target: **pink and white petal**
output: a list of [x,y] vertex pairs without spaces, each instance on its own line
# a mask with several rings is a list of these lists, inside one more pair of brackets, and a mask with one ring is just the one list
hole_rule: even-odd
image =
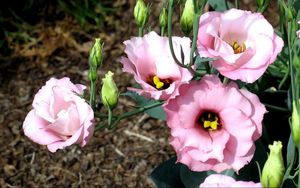
[[79,115],[76,107],[73,103],[68,109],[62,110],[57,114],[57,118],[55,122],[51,124],[48,125],[47,128],[48,129],[53,131],[60,135],[66,136],[70,136],[74,134],[81,126],[80,124]]
[[[180,148],[184,148],[189,147],[187,148],[193,147],[191,148],[196,148],[204,155],[212,151],[213,150],[212,145],[212,141],[207,131],[201,128],[202,127],[197,128],[199,127],[195,128],[186,129],[182,128],[176,128],[171,130],[171,136],[180,140],[181,146]],[[201,158],[202,158],[201,161],[205,161],[206,156],[197,156]]]
[[[39,101],[39,103],[35,103],[34,107],[35,111],[35,114],[40,117],[51,123],[54,122],[56,117],[51,115],[53,114],[50,111],[50,104],[48,102],[44,101]],[[53,96],[52,97],[53,99]]]
[[122,71],[125,72],[135,75],[137,74],[137,72],[135,64],[132,63],[129,59],[125,57],[121,57],[120,62],[122,63],[123,67]]
[[273,41],[274,51],[272,56],[269,61],[269,64],[272,64],[276,59],[277,55],[281,52],[284,45],[284,43],[282,39],[283,38],[281,38],[275,33],[274,32]]
[[227,144],[227,148],[233,155],[238,156],[242,156],[246,155],[253,146],[254,143],[252,137],[255,131],[256,127],[249,118],[238,109],[232,108],[227,108],[223,110],[219,114],[222,121],[222,128],[224,128],[230,135],[230,137]]
[[267,68],[267,66],[265,66],[263,67],[251,69],[246,68],[242,68],[230,71],[220,71],[220,73],[224,76],[229,78],[233,80],[240,80],[247,83],[252,83],[256,81],[258,79],[263,75]]
[[254,94],[244,89],[241,89],[240,91],[244,96],[250,100],[252,105],[253,105],[251,113],[250,112],[249,116],[253,122],[255,124],[256,128],[255,132],[253,136],[253,139],[256,140],[262,135],[262,123],[264,115],[267,111],[265,107],[260,101],[258,97]]
[[81,129],[78,129],[76,133],[69,138],[65,140],[61,141],[58,141],[47,145],[48,150],[51,152],[55,152],[59,149],[64,149],[64,148],[77,143],[81,143],[83,139],[83,127],[79,128]]
[[220,174],[212,174],[207,177],[206,178],[203,183],[201,183],[199,188],[204,188],[213,187],[217,188],[218,187],[230,187],[235,181],[232,177]]
[[217,160],[213,159],[209,159],[208,161],[204,162],[197,161],[193,160],[190,162],[189,168],[193,171],[199,171],[197,172],[212,170],[214,166],[218,163]]
[[236,156],[232,154],[229,150],[224,150],[224,163],[228,164],[234,170],[238,173],[238,171],[251,161],[253,157],[255,150],[255,145],[252,146],[254,147],[251,147],[248,153],[244,156]]
[[161,56],[160,58],[155,61],[156,67],[157,68],[156,75],[157,76],[162,79],[170,79],[172,76],[172,79],[177,80],[181,78],[181,75],[180,70],[178,66],[171,57]]
[[[192,149],[187,152],[193,159],[199,161],[204,162],[210,159],[214,159],[218,161],[218,162],[222,162],[224,157],[223,155],[223,151],[225,148],[229,138],[229,134],[225,131],[219,130],[221,131],[213,131],[209,132],[208,130],[205,130],[208,134],[211,140],[212,140],[211,145],[211,150],[204,151],[200,148],[196,148]],[[203,145],[199,146],[202,147],[203,147]]]
[[261,35],[257,35],[259,36],[255,36],[255,41],[253,38],[252,40],[254,41],[254,45],[253,48],[255,49],[255,53],[253,57],[242,66],[242,68],[255,69],[263,67],[267,67],[269,65],[269,61],[273,55],[274,48],[273,45],[273,38],[271,38],[267,36]]
[[[62,110],[63,110],[67,109],[70,105],[70,92],[69,92],[64,88],[63,88],[60,86],[55,86],[53,87],[52,88],[52,94],[53,94],[50,100],[50,104],[48,108],[52,117],[56,119],[57,117],[57,113],[58,113]],[[72,93],[71,95],[73,95]]]
[[49,123],[45,120],[36,115],[35,110],[31,110],[27,115],[23,123],[23,126],[24,134],[33,141],[39,144],[44,145],[50,144],[54,142],[56,142],[62,140],[62,138],[53,132],[46,129]]
[[80,125],[83,125],[84,123],[84,122],[93,120],[94,119],[94,115],[92,118],[91,115],[92,113],[93,115],[93,111],[91,107],[84,99],[77,96],[72,96],[74,97],[73,99],[73,103],[75,103],[76,108],[78,112],[78,116],[80,120]]

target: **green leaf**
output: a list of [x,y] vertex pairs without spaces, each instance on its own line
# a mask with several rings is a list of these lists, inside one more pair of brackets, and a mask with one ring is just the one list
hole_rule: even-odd
[[[121,94],[121,95],[130,97],[131,98],[137,102],[138,106],[142,107],[145,106],[150,105],[156,102],[155,100],[144,98],[146,97],[141,96],[136,93],[131,91],[127,91],[126,93]],[[144,111],[151,117],[157,119],[166,120],[166,115],[162,107],[161,106],[157,106],[159,107],[152,108],[148,110]]]
[[178,163],[176,163],[176,157],[172,157],[172,158],[164,162],[154,169],[150,176],[151,178],[158,188],[183,188],[184,186],[181,181],[180,176],[180,171],[182,164]]
[[181,180],[185,187],[190,188],[198,188],[201,183],[204,182],[205,178],[211,174],[215,174],[214,173],[213,171],[209,171],[199,172],[191,171],[187,166],[183,165],[182,165],[180,169],[180,174]]
[[[225,1],[227,0],[225,0],[208,0],[209,5],[216,11],[218,11],[222,12],[228,9],[227,8]],[[228,0],[227,1],[228,3],[229,9],[234,7],[232,3],[228,2]]]
[[294,161],[295,153],[295,145],[293,140],[292,135],[290,135],[287,148],[287,166],[290,167],[288,166],[293,165]]
[[197,68],[201,68],[205,69],[204,64],[204,62],[209,62],[217,60],[216,58],[208,58],[197,56],[195,62],[195,64]]

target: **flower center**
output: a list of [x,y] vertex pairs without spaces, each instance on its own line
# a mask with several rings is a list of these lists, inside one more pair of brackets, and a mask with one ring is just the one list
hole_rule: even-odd
[[169,87],[172,82],[170,79],[161,79],[157,76],[151,76],[147,78],[147,83],[154,87],[155,88],[159,90],[167,89]]
[[234,41],[232,45],[231,45],[234,51],[234,54],[238,54],[244,52],[246,50],[246,46],[245,43],[242,43],[242,45],[238,44],[235,40],[235,43]]
[[198,120],[201,126],[203,126],[203,128],[208,130],[210,131],[214,131],[218,129],[219,128],[221,128],[220,119],[217,114],[209,111],[207,111],[203,113],[202,114],[199,119],[200,120]]

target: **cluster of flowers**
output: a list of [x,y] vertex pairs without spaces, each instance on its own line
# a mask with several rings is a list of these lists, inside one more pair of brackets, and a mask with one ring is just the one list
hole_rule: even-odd
[[[124,57],[121,61],[124,71],[133,74],[136,81],[141,85],[142,89],[130,88],[129,89],[149,98],[165,100],[164,109],[167,115],[167,124],[171,131],[170,143],[174,148],[177,154],[177,160],[195,171],[202,171],[213,170],[217,172],[232,168],[237,172],[252,159],[255,149],[254,141],[262,135],[262,122],[266,109],[256,95],[244,89],[239,89],[236,83],[222,84],[217,75],[204,75],[200,81],[190,80],[193,76],[188,70],[177,65],[173,59],[168,44],[168,38],[158,36],[155,32],[151,32],[143,37],[136,37],[124,42],[126,46],[125,52],[128,58]],[[275,34],[272,27],[261,14],[232,9],[224,13],[214,12],[206,13],[201,17],[197,45],[198,52],[201,56],[217,59],[212,62],[212,66],[219,71],[221,75],[234,80],[238,79],[251,84],[262,75],[270,64],[274,62],[283,45],[282,39]],[[189,57],[190,51],[190,38],[173,37],[174,52],[178,59],[184,59],[186,64],[190,61]]]
[[[176,64],[171,54],[167,37],[162,37],[153,32],[151,32],[142,37],[135,37],[124,42],[126,47],[125,52],[127,57],[122,57],[123,71],[130,73],[142,88],[128,88],[145,97],[165,101],[163,108],[167,116],[167,124],[171,131],[170,142],[177,154],[177,161],[186,165],[193,171],[202,171],[213,170],[219,173],[227,169],[233,169],[237,172],[247,164],[253,157],[255,149],[254,143],[262,134],[262,122],[266,109],[257,96],[245,89],[240,89],[234,81],[223,84],[217,74],[204,75],[200,80],[193,80],[193,75],[189,70]],[[270,64],[274,62],[278,53],[282,50],[283,42],[281,38],[276,35],[272,27],[260,13],[253,13],[236,9],[232,9],[223,13],[215,12],[208,12],[201,16],[197,44],[197,50],[201,57],[213,58],[212,66],[224,77],[234,80],[240,80],[247,83],[252,83],[262,76]],[[94,113],[92,108],[81,96],[86,86],[71,83],[68,78],[58,79],[51,78],[46,84],[36,95],[33,102],[33,108],[26,117],[23,126],[25,135],[39,144],[46,145],[51,152],[61,149],[76,143],[84,146],[92,135],[94,130]],[[182,64],[188,64],[190,60],[191,42],[189,38],[172,37],[176,57],[183,60]],[[211,175],[199,186],[217,186],[219,181],[224,186],[234,185],[239,186],[261,186],[252,182],[236,182],[232,178],[222,175]]]

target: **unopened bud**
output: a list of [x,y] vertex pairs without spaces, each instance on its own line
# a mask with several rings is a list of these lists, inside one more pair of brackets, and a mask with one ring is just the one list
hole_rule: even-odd
[[193,21],[195,13],[194,11],[194,7],[193,0],[186,0],[185,6],[180,20],[180,23],[182,31],[187,35],[190,33],[193,28]]
[[257,3],[259,7],[262,7],[264,4],[264,0],[256,0]]
[[286,16],[288,20],[288,21],[292,21],[294,18],[294,9],[292,7],[288,7],[286,10]]
[[118,94],[118,89],[113,79],[113,74],[110,70],[107,74],[106,72],[105,78],[102,79],[103,83],[101,92],[102,102],[103,104],[111,109],[115,108],[118,102],[118,98],[119,92]]
[[166,28],[167,26],[167,17],[168,17],[166,8],[162,8],[162,10],[159,17],[159,22],[161,27]]
[[282,143],[279,141],[275,141],[274,140],[273,145],[269,145],[270,153],[266,162],[263,168],[261,182],[264,188],[265,187],[280,187],[283,177],[285,169],[283,161],[282,152]]
[[97,69],[94,67],[90,67],[88,74],[89,80],[94,81],[95,82],[97,78]]
[[148,8],[145,4],[143,0],[137,0],[137,2],[134,8],[134,16],[136,23],[139,27],[143,27],[147,21],[148,17]]
[[296,107],[296,105],[295,101],[293,101],[293,105],[292,118],[292,123],[291,130],[292,128],[293,139],[296,145],[299,146],[300,146],[300,122],[299,113]]
[[94,67],[96,68],[100,66],[102,62],[102,54],[103,44],[99,38],[97,38],[96,37],[95,42],[90,52],[89,59],[90,66]]

